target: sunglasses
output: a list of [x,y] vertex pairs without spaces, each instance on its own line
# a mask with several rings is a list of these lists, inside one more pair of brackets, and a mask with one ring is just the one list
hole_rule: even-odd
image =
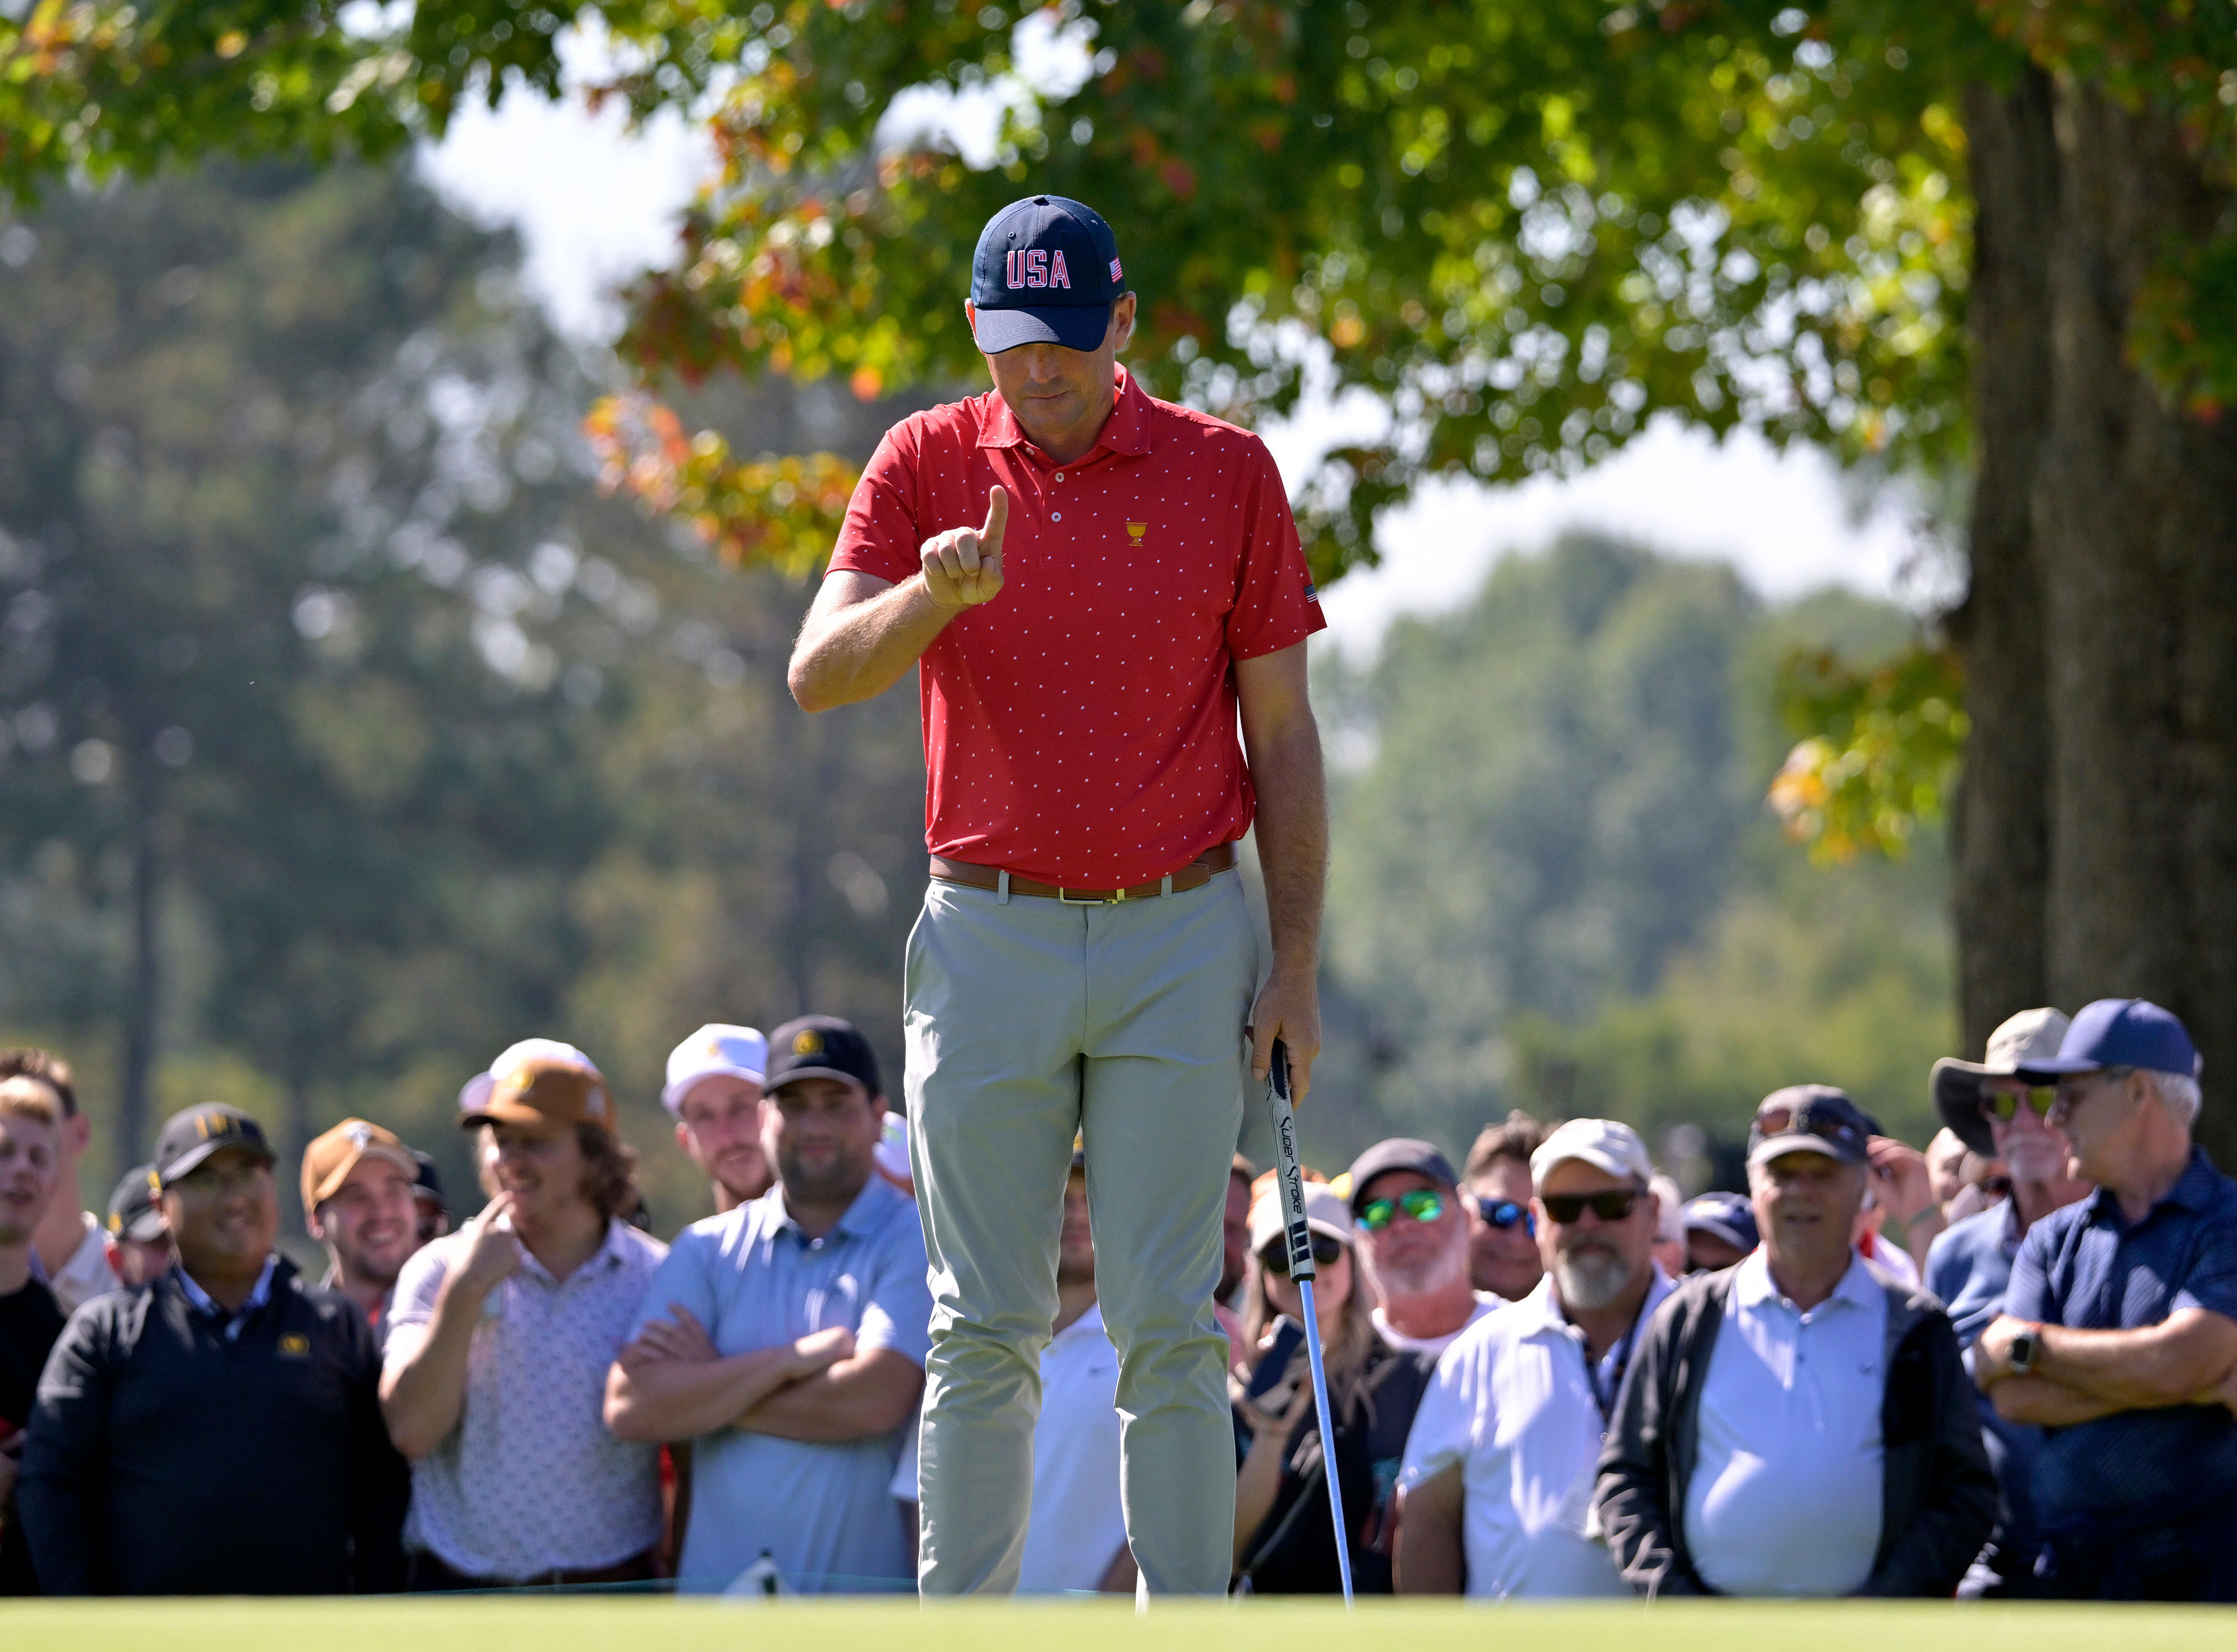
[[1488,1225],[1501,1230],[1508,1230],[1520,1225],[1527,1234],[1535,1236],[1534,1219],[1527,1205],[1513,1201],[1497,1201],[1481,1197],[1476,1203],[1477,1213]]
[[[1326,1234],[1316,1232],[1311,1234],[1310,1250],[1316,1267],[1323,1268],[1332,1266],[1344,1254],[1345,1247],[1342,1242]],[[1270,1276],[1287,1278],[1290,1270],[1286,1244],[1276,1244],[1260,1254],[1262,1268]]]
[[1401,1211],[1415,1221],[1425,1224],[1434,1222],[1441,1217],[1446,1206],[1443,1196],[1431,1188],[1416,1188],[1395,1199],[1376,1199],[1363,1206],[1356,1219],[1358,1227],[1371,1233],[1387,1228]]
[[1602,1222],[1612,1223],[1629,1217],[1640,1194],[1635,1189],[1606,1191],[1589,1195],[1542,1195],[1539,1196],[1552,1222],[1563,1226],[1576,1224],[1587,1207]]
[[2057,1100],[2057,1089],[2049,1086],[2035,1086],[2028,1089],[2023,1096],[2004,1089],[1984,1094],[1981,1105],[1982,1112],[2008,1124],[2015,1118],[2023,1099],[2039,1119],[2047,1119]]

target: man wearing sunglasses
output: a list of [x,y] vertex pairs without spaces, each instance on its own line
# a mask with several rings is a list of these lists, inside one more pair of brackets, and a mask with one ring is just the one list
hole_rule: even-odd
[[1545,1140],[1547,1127],[1525,1113],[1514,1109],[1502,1122],[1485,1128],[1468,1153],[1461,1188],[1470,1232],[1470,1271],[1474,1289],[1511,1301],[1523,1300],[1535,1288],[1543,1273],[1530,1206],[1534,1192],[1530,1170],[1531,1157]]
[[2097,1184],[2095,1194],[2048,1214],[2029,1227],[2015,1260],[2003,1312],[1975,1344],[1973,1369],[2005,1418],[2046,1427],[2033,1484],[2046,1546],[2039,1570],[2050,1591],[2064,1597],[2237,1602],[2237,1184],[2220,1173],[2191,1138],[2201,1101],[2199,1056],[2180,1020],[2143,999],[2102,999],[2083,1008],[2053,1056],[2024,1062],[2017,1077],[2056,1089],[2047,1122],[2065,1137],[2069,1175]]
[[1475,1597],[1620,1596],[1626,1588],[1591,1517],[1600,1444],[1635,1346],[1671,1284],[1653,1260],[1660,1201],[1649,1190],[1653,1168],[1638,1134],[1618,1122],[1576,1119],[1559,1127],[1534,1156],[1535,1227],[1545,1276],[1525,1300],[1474,1326],[1441,1359],[1415,1422],[1402,1471],[1397,1584],[1402,1593],[1463,1593]]
[[1394,1137],[1371,1147],[1351,1165],[1349,1206],[1360,1239],[1360,1256],[1378,1299],[1372,1321],[1385,1344],[1398,1352],[1436,1358],[1474,1321],[1501,1305],[1499,1298],[1477,1293],[1471,1285],[1469,1227],[1462,1209],[1457,1177],[1444,1154],[1426,1141]]
[[[2048,1007],[2021,1011],[1994,1030],[1979,1064],[1948,1057],[1936,1063],[1930,1081],[1937,1108],[1950,1132],[1970,1153],[2005,1163],[2011,1189],[2004,1201],[1957,1221],[1937,1239],[1929,1255],[1925,1282],[1950,1315],[1961,1347],[1968,1350],[2003,1309],[2014,1261],[2026,1232],[2044,1216],[2089,1195],[2090,1185],[2069,1175],[2066,1142],[2048,1123],[2056,1092],[2017,1076],[2027,1062],[2055,1057],[2070,1023],[2063,1012]],[[2032,1492],[2032,1472],[2043,1433],[2034,1425],[2006,1421],[1984,1392],[1979,1400],[1986,1447],[2003,1491],[1997,1528],[1963,1592],[2015,1598],[2035,1593],[2035,1558],[2041,1543]]]
[[1932,1298],[1871,1269],[1850,1240],[1866,1187],[1871,1123],[1844,1092],[1807,1084],[1775,1091],[1760,1105],[1750,1132],[1748,1170],[1761,1244],[1734,1267],[1685,1280],[1650,1321],[1620,1398],[1599,1471],[1597,1512],[1618,1566],[1642,1593],[1948,1597],[1980,1550],[1995,1519],[1996,1487],[1985,1457],[1971,1392],[1948,1318]]

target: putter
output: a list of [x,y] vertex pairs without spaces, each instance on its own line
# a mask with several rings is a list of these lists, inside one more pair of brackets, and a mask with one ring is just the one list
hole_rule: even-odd
[[1315,1264],[1304,1205],[1304,1184],[1297,1145],[1289,1065],[1284,1044],[1278,1038],[1272,1045],[1267,1094],[1276,1138],[1277,1181],[1281,1195],[1290,1279],[1299,1287],[1309,1366],[1314,1394],[1343,1599],[1348,1609],[1353,1603],[1353,1586],[1349,1558],[1348,1534],[1335,1448],[1335,1422],[1329,1397],[1314,1296]]

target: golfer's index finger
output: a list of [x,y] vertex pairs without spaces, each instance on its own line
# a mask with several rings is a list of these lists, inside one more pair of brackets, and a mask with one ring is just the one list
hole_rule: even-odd
[[980,535],[983,554],[997,557],[1000,552],[1009,506],[1009,496],[1003,485],[997,484],[990,487],[987,518]]

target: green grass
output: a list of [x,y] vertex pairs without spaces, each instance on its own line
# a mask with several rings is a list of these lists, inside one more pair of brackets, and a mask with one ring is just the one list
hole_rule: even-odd
[[0,1645],[49,1652],[234,1652],[267,1647],[288,1652],[1084,1652],[1155,1648],[1165,1652],[1362,1652],[1363,1642],[1462,1649],[1524,1636],[1537,1652],[2192,1652],[2237,1628],[2237,1616],[2204,1609],[1919,1603],[1557,1603],[1492,1607],[1376,1601],[1360,1607],[1374,1624],[1351,1623],[1336,1604],[1261,1602],[1171,1604],[1138,1617],[1127,1603],[1080,1602],[920,1607],[913,1602],[789,1602],[769,1605],[604,1598],[512,1600],[170,1601],[0,1603]]

